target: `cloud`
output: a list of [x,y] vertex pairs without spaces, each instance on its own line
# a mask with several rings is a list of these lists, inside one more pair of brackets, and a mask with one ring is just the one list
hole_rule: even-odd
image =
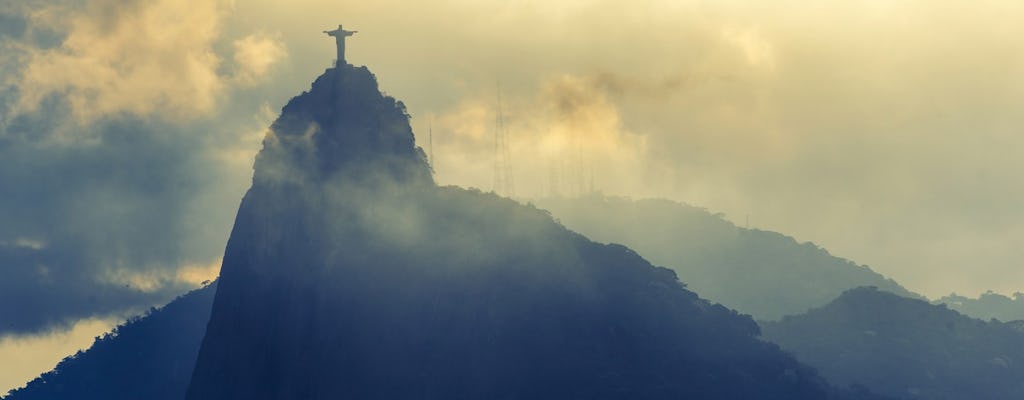
[[[984,2],[965,9],[923,0],[897,2],[648,0],[589,0],[565,2],[300,0],[286,3],[267,0],[196,2],[188,0],[0,1],[0,184],[0,216],[0,322],[0,333],[36,333],[83,318],[156,303],[209,272],[221,255],[239,199],[250,182],[252,157],[277,110],[331,64],[335,42],[320,32],[339,23],[361,32],[349,41],[349,61],[370,66],[387,92],[407,104],[421,146],[431,125],[438,182],[491,189],[497,81],[501,81],[517,193],[524,198],[590,187],[610,193],[665,197],[697,205],[823,245],[831,252],[867,264],[924,294],[1020,291],[1024,278],[1019,267],[1024,187],[1019,182],[1022,115],[1017,109],[1024,101],[1022,3]],[[142,291],[145,282],[166,285],[157,291]]]
[[138,1],[92,0],[80,5],[57,3],[31,10],[28,15],[33,30],[48,30],[62,33],[63,39],[58,47],[40,48],[25,44],[17,48],[25,59],[16,83],[20,96],[16,112],[36,112],[47,96],[55,94],[67,99],[78,122],[88,123],[102,117],[122,113],[145,117],[157,115],[169,118],[194,118],[212,113],[226,85],[217,72],[221,59],[211,48],[219,34],[221,20],[226,9],[225,1],[195,2],[176,0]]
[[0,229],[0,261],[6,276],[0,285],[0,318],[5,324],[0,331],[25,333],[63,325],[76,318],[120,312],[127,308],[166,300],[186,287],[181,285],[140,288],[110,277],[122,275],[126,271],[151,271],[176,268],[178,262],[187,258],[179,246],[187,230],[181,218],[200,185],[189,179],[197,154],[196,143],[179,141],[168,135],[170,128],[133,119],[96,124],[88,134],[96,140],[91,143],[56,144],[31,141],[4,140],[0,152],[5,165],[0,175],[0,186],[13,189],[0,202],[0,216],[5,222]]
[[[408,105],[421,136],[432,115],[438,181],[490,189],[494,98],[494,80],[502,80],[512,140],[518,194],[543,195],[551,174],[537,143],[558,120],[546,111],[537,95],[559,75],[591,83],[609,105],[597,118],[616,115],[620,138],[642,139],[642,146],[619,144],[637,163],[621,175],[599,171],[594,186],[607,192],[666,197],[724,212],[738,221],[749,215],[753,226],[781,231],[822,245],[837,254],[865,263],[923,293],[1014,291],[1024,284],[1014,246],[1024,221],[1012,207],[1024,200],[1024,192],[1014,176],[1024,165],[1014,151],[1024,143],[1012,128],[1024,122],[1014,107],[1024,99],[1024,81],[1019,72],[1024,63],[1024,45],[1012,39],[1024,33],[1016,22],[1024,13],[1021,4],[988,3],[966,10],[923,1],[851,3],[831,0],[811,5],[800,2],[641,1],[624,5],[614,1],[596,0],[553,5],[526,2],[514,7],[481,1],[463,8],[452,2],[431,3],[429,10],[412,7],[410,20],[385,17],[388,4],[356,6],[346,23],[355,29],[401,23],[403,30],[374,32],[352,40],[353,58],[377,68],[385,87]],[[545,143],[552,148],[572,147],[569,138],[557,133]],[[603,156],[595,158],[595,165],[623,165]],[[473,123],[447,121],[474,117]],[[459,22],[472,13],[472,22]]]
[[[90,266],[69,276],[93,283],[105,264],[146,273],[154,265],[204,265],[217,259],[239,198],[250,177],[249,163],[266,127],[265,108],[271,114],[327,67],[333,57],[333,41],[320,32],[341,23],[361,32],[349,42],[349,59],[373,68],[384,89],[407,104],[422,145],[432,124],[438,181],[487,189],[491,186],[496,81],[501,80],[518,194],[542,195],[573,180],[606,192],[666,197],[709,208],[739,219],[748,214],[753,226],[782,231],[877,269],[924,293],[979,292],[989,288],[1011,292],[1024,284],[1017,265],[1021,220],[1015,208],[1024,198],[1018,181],[1021,115],[1014,107],[1024,99],[1019,17],[1024,14],[1021,4],[991,3],[956,9],[921,0],[902,2],[670,1],[478,2],[447,0],[426,3],[305,0],[289,3],[255,0],[230,4],[160,0],[149,3],[32,1],[32,6],[0,4],[4,20],[31,22],[3,25],[0,102],[3,111],[4,187],[24,187],[22,200],[3,203],[4,216],[19,221],[0,238],[10,244],[22,237],[46,243],[44,269],[32,261],[17,271],[30,283],[43,271],[59,278],[79,258]],[[40,228],[20,214],[46,217],[48,225],[74,215],[72,226],[101,226],[106,218],[173,228],[164,235],[113,234],[106,244],[77,227],[65,234]],[[102,149],[126,138],[102,130],[113,127],[146,136],[171,134],[171,138]],[[80,155],[40,137],[58,135],[67,119],[87,127],[69,132]],[[149,261],[124,248],[150,246],[161,256]],[[133,165],[128,155],[171,158],[175,161]],[[164,198],[158,187],[185,187],[186,194]],[[131,178],[114,163],[129,164],[140,177]],[[165,222],[132,209],[167,213]],[[74,67],[89,73],[52,75]],[[162,250],[162,243],[178,243],[179,251]],[[18,299],[35,299],[38,288]],[[182,261],[182,254],[202,254]]]
[[[252,96],[274,72],[272,66],[284,56],[284,49],[270,36],[241,32],[226,36],[220,27],[230,8],[228,2],[143,1],[125,2],[97,0],[86,2],[38,1],[0,8],[0,13],[29,23],[23,33],[0,36],[0,48],[11,51],[0,66],[0,187],[8,188],[0,198],[0,265],[5,277],[0,283],[0,335],[30,335],[70,326],[78,319],[116,315],[161,303],[209,278],[219,259],[231,225],[233,213],[251,175],[251,162],[268,117],[266,97]],[[236,59],[257,65],[225,68],[222,59]]]
[[237,40],[233,43],[234,49],[234,59],[237,70],[233,78],[238,84],[248,86],[258,83],[265,79],[272,67],[288,54],[280,39],[264,35],[254,34]]
[[[213,121],[171,123],[123,116],[102,118],[87,126],[80,126],[72,139],[57,141],[47,139],[54,129],[72,116],[68,103],[51,99],[45,113],[22,114],[0,131],[0,187],[11,188],[0,199],[0,264],[5,278],[0,283],[0,334],[31,334],[64,327],[81,318],[114,315],[162,303],[216,275],[235,210],[251,176],[251,161],[261,136],[252,134],[264,123],[261,117],[240,111]],[[243,110],[259,109],[257,103],[239,107]]]
[[[515,154],[510,167],[515,176],[533,178],[520,183],[516,193],[529,195],[546,194],[579,194],[590,190],[596,178],[604,190],[622,193],[636,193],[641,190],[645,166],[642,155],[646,152],[646,138],[629,131],[623,125],[618,108],[611,99],[606,88],[611,78],[606,74],[584,76],[564,74],[546,79],[530,97],[506,99],[501,110],[511,152]],[[492,190],[490,183],[498,106],[497,91],[469,99],[448,112],[425,117],[435,121],[435,131],[440,133],[435,141],[437,159],[434,167],[442,181],[453,176],[465,178],[468,171],[484,171],[473,176],[472,181],[447,181]],[[625,84],[616,83],[616,91],[621,93]],[[417,125],[424,125],[422,118]]]

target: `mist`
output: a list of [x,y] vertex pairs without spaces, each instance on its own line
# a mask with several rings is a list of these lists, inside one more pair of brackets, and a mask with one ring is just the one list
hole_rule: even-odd
[[[510,139],[517,196],[527,198],[549,194],[554,180],[566,182],[582,168],[585,184],[608,194],[672,199],[722,212],[731,219],[816,242],[836,254],[870,265],[921,293],[936,297],[950,293],[1014,292],[1024,278],[1016,267],[1021,224],[1012,209],[1023,193],[1012,173],[1021,166],[1012,149],[1021,145],[1012,130],[1020,121],[1010,106],[1021,99],[1020,44],[1015,41],[1019,6],[985,2],[968,10],[916,1],[895,4],[826,2],[811,6],[795,2],[773,2],[771,6],[742,2],[584,1],[559,4],[529,3],[515,7],[486,3],[440,2],[425,6],[386,2],[374,4],[303,2],[348,16],[346,24],[353,27],[400,23],[403,31],[364,30],[351,41],[350,54],[378,68],[384,89],[407,102],[421,146],[428,126],[433,124],[435,165],[439,182],[491,190],[492,184],[493,135],[499,80]],[[330,50],[330,42],[297,28],[299,20],[331,27],[330,11],[316,16],[254,2],[235,11],[269,26],[278,26],[291,56],[285,68],[296,68]],[[580,115],[598,116],[581,127],[557,109],[568,90],[583,94],[588,102],[572,104]],[[394,7],[409,11],[406,17],[389,14]]]
[[[1021,115],[1016,106],[1024,100],[1022,5],[998,2],[961,5],[914,0],[902,2],[682,1],[471,2],[446,0],[428,3],[302,0],[284,5],[266,0],[193,3],[182,0],[145,2],[32,0],[0,4],[0,227],[0,334],[3,344],[70,333],[85,320],[117,320],[168,300],[217,276],[238,201],[252,180],[254,155],[285,102],[329,66],[334,43],[320,32],[341,21],[360,32],[349,41],[349,60],[373,68],[384,91],[403,101],[419,146],[429,155],[436,183],[476,193],[494,191],[494,135],[499,102],[509,140],[514,191],[500,194],[525,204],[597,194],[638,199],[663,199],[698,208],[736,226],[783,235],[826,252],[832,261],[866,267],[911,294],[961,304],[964,314],[1009,320],[1021,315],[1016,294],[1024,284],[1024,219],[1016,208],[1023,201]],[[416,208],[384,201],[355,215],[388,241],[415,243],[432,238]],[[685,271],[670,258],[640,254],[655,263]],[[631,241],[656,244],[657,235],[641,231]],[[650,232],[671,230],[678,221],[665,221]]]

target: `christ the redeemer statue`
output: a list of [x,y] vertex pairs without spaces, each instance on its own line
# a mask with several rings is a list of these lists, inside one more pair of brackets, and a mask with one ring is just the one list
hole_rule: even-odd
[[345,55],[345,39],[348,37],[358,32],[356,31],[345,31],[340,23],[337,29],[332,31],[324,31],[327,35],[335,37],[337,45],[337,60],[336,65],[340,66],[346,64]]

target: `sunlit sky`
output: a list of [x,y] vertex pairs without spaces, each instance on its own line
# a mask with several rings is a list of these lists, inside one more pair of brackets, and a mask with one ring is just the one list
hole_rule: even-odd
[[[0,174],[0,269],[13,268],[0,285],[1,299],[48,316],[9,324],[22,337],[0,340],[0,355],[26,340],[56,340],[51,328],[75,328],[90,337],[110,325],[98,322],[148,298],[119,293],[98,309],[78,309],[78,297],[110,285],[169,296],[214,273],[264,129],[287,99],[301,91],[334,60],[334,42],[321,32],[341,24],[359,32],[349,40],[348,61],[375,71],[385,92],[405,101],[421,145],[432,125],[435,170],[440,183],[492,188],[493,133],[499,81],[518,198],[570,192],[583,179],[605,194],[668,198],[722,212],[738,224],[785,233],[872,268],[927,296],[1024,291],[1024,212],[1024,156],[1024,40],[1024,3],[999,1],[739,1],[703,0],[455,1],[358,1],[14,0],[0,4]],[[43,369],[13,371],[0,361],[0,390],[20,384]],[[167,228],[149,237],[120,225]],[[44,260],[15,272],[26,259]]]

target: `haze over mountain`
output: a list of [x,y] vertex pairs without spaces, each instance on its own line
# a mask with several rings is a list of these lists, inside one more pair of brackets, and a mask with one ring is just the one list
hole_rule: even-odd
[[684,289],[670,270],[654,267],[626,247],[594,243],[554,222],[547,213],[497,196],[456,188],[434,186],[422,152],[415,147],[403,104],[379,93],[374,76],[365,68],[342,65],[328,70],[314,82],[311,90],[291,100],[272,127],[256,160],[253,185],[243,200],[228,244],[211,316],[188,393],[187,399],[328,398],[700,398],[819,399],[837,395],[814,371],[802,366],[770,344],[757,340],[758,328],[752,319],[711,303]]
[[[430,164],[436,184],[492,189],[495,115],[504,112],[518,200],[546,193],[578,163],[605,193],[640,198],[666,198],[725,212],[738,225],[780,232],[870,267],[908,289],[943,301],[969,315],[1006,321],[1017,318],[1015,292],[1024,291],[1024,271],[1018,266],[1024,228],[1022,168],[1024,42],[1024,2],[980,2],[964,8],[927,0],[900,2],[763,2],[754,0],[509,2],[493,1],[213,1],[9,0],[0,4],[0,277],[0,393],[25,382],[86,345],[128,315],[163,303],[217,275],[240,199],[252,182],[252,162],[267,129],[287,100],[319,74],[335,44],[320,32],[341,23],[359,32],[348,53],[379,69],[382,89],[407,103],[416,131],[434,130]],[[809,303],[816,288],[797,288],[795,299]],[[679,276],[697,295],[699,279]],[[401,220],[397,213],[381,212],[371,218]]]
[[[920,0],[878,7],[875,3],[833,1],[812,7],[796,2],[767,6],[757,1],[534,2],[526,3],[443,1],[425,3],[304,0],[299,2],[159,0],[142,4],[98,0],[13,0],[0,3],[0,159],[0,186],[11,189],[0,195],[0,262],[5,272],[0,291],[5,306],[1,334],[36,338],[78,323],[164,302],[196,282],[172,281],[184,267],[219,265],[238,199],[251,182],[251,157],[258,149],[264,128],[294,91],[322,71],[322,61],[333,46],[319,31],[343,21],[364,32],[350,52],[387,71],[383,87],[416,109],[412,125],[424,130],[433,122],[438,182],[490,188],[495,77],[501,77],[520,194],[537,193],[553,164],[579,152],[573,138],[579,138],[585,162],[594,167],[599,188],[613,194],[669,198],[709,207],[804,240],[812,240],[934,298],[949,293],[1016,292],[1024,285],[1017,263],[1024,217],[1014,212],[1024,193],[1014,182],[1024,158],[1019,157],[1022,86],[1016,84],[1020,51],[1021,5],[1004,2],[979,3],[969,11]],[[168,284],[162,291],[138,285],[134,282]]]
[[[759,329],[753,321],[684,289],[672,271],[652,266],[626,247],[594,243],[556,223],[547,212],[479,191],[434,186],[421,150],[415,148],[402,104],[378,92],[375,79],[366,69],[344,65],[324,72],[310,91],[292,100],[272,127],[256,163],[253,186],[244,199],[229,244],[212,314],[208,314],[212,287],[201,289],[124,326],[10,398],[80,398],[88,388],[103,398],[174,398],[185,390],[182,372],[196,356],[202,321],[211,316],[189,391],[189,398],[314,398],[350,395],[362,398],[426,397],[635,398],[721,397],[770,399],[875,398],[869,394],[836,389],[775,346],[757,339]],[[130,386],[118,386],[125,377],[134,377]]]
[[557,219],[568,227],[598,241],[623,244],[637,251],[654,264],[672,268],[689,288],[703,297],[763,320],[773,320],[824,305],[849,289],[861,286],[873,286],[907,297],[921,297],[865,266],[833,256],[826,250],[810,242],[800,243],[788,236],[774,232],[739,227],[718,214],[713,214],[705,209],[666,200],[636,200],[592,194],[578,198],[552,197],[533,200],[539,207],[550,210]]
[[969,318],[943,306],[898,296],[872,288],[856,288],[848,291],[831,303],[802,315],[785,317],[781,321],[762,323],[764,337],[794,353],[798,359],[815,367],[830,381],[843,385],[862,385],[875,392],[900,398],[942,400],[1011,400],[1024,398],[1024,332],[1019,325]]

